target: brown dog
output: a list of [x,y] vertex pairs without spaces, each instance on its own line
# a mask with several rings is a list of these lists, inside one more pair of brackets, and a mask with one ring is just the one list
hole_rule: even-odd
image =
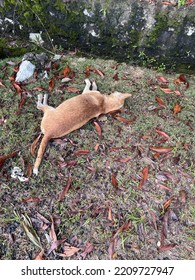
[[106,95],[102,95],[98,90],[95,82],[92,83],[92,90],[90,90],[91,82],[87,79],[85,79],[86,85],[84,90],[82,94],[69,99],[60,104],[56,109],[52,107],[47,105],[47,100],[48,96],[46,93],[43,98],[42,94],[38,95],[38,99],[37,108],[43,111],[44,115],[41,124],[41,130],[44,135],[41,142],[36,160],[34,166],[33,173],[37,175],[39,166],[41,162],[45,149],[49,140],[53,138],[58,138],[63,136],[81,127],[85,124],[91,119],[97,117],[102,114],[105,114],[112,111],[120,109],[124,104],[125,99],[131,96],[131,94],[127,93],[114,92],[108,96]]

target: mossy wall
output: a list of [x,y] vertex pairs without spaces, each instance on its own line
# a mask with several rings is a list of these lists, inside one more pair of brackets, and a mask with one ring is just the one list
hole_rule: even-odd
[[[54,0],[56,1],[27,0],[23,1],[5,0],[4,5],[1,9],[2,26],[1,31],[2,36],[12,34],[13,31],[19,35],[28,38],[29,32],[38,32],[42,31],[42,34],[47,46],[56,45],[60,46],[65,49],[70,49],[77,48],[83,52],[90,53],[109,58],[114,58],[120,61],[124,61],[148,65],[160,65],[164,64],[168,67],[174,67],[178,70],[183,69],[195,70],[195,50],[194,46],[195,38],[195,6],[190,5],[179,7],[176,5],[165,5],[160,1],[155,1],[151,3],[147,1],[123,0]],[[13,20],[11,24],[7,18]]]

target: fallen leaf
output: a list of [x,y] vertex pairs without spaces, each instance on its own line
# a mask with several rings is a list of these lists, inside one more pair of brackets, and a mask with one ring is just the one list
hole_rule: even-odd
[[108,210],[108,220],[112,222],[113,220],[112,209],[109,205]]
[[2,83],[2,79],[0,79],[0,86],[4,87],[6,86]]
[[165,108],[166,106],[165,107],[165,102],[163,101],[164,100],[159,97],[157,95],[155,98],[157,102],[160,106]]
[[175,93],[174,92],[174,91],[168,88],[160,88],[160,90],[167,94]]
[[174,106],[173,110],[174,114],[174,115],[180,112],[181,112],[181,105],[178,103],[177,102]]
[[149,167],[147,165],[143,170],[142,172],[143,176],[141,180],[140,181],[139,185],[138,186],[139,189],[143,187],[141,186],[143,186],[145,182],[148,178]]
[[118,120],[118,121],[123,123],[126,124],[131,124],[135,121],[133,120],[128,120],[122,117],[118,116],[114,116],[114,119]]
[[70,67],[68,65],[64,68],[63,73],[64,77],[68,77],[71,71]]
[[36,91],[40,91],[38,92],[45,90],[43,87],[34,87],[33,90]]
[[116,175],[113,173],[112,172],[111,178],[111,182],[113,186],[117,189],[118,187],[118,182],[116,178]]
[[176,90],[173,92],[178,96],[182,96],[182,93],[180,91]]
[[108,253],[109,259],[112,260],[115,258],[115,253],[116,255],[115,251],[115,248],[117,244],[117,240],[118,241],[116,237],[112,237],[109,244]]
[[122,232],[129,230],[132,226],[132,221],[131,220],[121,226],[114,235],[114,239],[115,238]]
[[43,248],[41,244],[40,239],[33,227],[31,220],[28,215],[22,215],[23,222],[22,220],[21,224],[27,236],[33,244],[40,248],[42,251],[43,249]]
[[179,193],[179,199],[182,204],[185,204],[186,202],[186,191],[184,190],[180,190]]
[[83,155],[91,153],[90,152],[90,150],[78,150],[76,151],[75,151],[73,155],[75,156],[76,155]]
[[170,139],[170,136],[164,132],[160,130],[156,129],[154,130],[160,135],[161,135],[167,139]]
[[55,80],[54,77],[52,77],[49,82],[49,88],[48,89],[50,93],[53,89],[55,84]]
[[173,3],[166,1],[162,2],[163,5],[175,5]]
[[16,90],[19,95],[22,91],[22,87],[21,89],[20,85],[15,82],[13,83],[12,84]]
[[184,75],[185,74],[181,74],[178,79],[179,79],[181,83],[182,81],[186,86],[187,89],[189,87],[189,83]]
[[80,91],[81,90],[75,87],[66,87],[66,91],[72,93],[79,93]]
[[51,228],[49,232],[49,235],[51,239],[52,243],[56,241],[57,241],[57,236],[55,232],[55,229],[54,220],[52,216],[50,216],[51,220]]
[[91,71],[93,71],[93,69],[91,65],[89,67],[88,65],[84,71],[85,76],[88,77],[90,76]]
[[63,248],[64,250],[63,254],[59,254],[60,256],[67,257],[71,257],[72,256],[80,250],[82,249],[80,248],[74,247],[69,245],[65,245]]
[[115,158],[114,161],[119,161],[117,162],[125,163],[131,160],[131,156],[128,156],[124,158]]
[[38,143],[39,140],[42,134],[40,133],[36,139],[35,139],[31,145],[30,150],[31,155],[34,157],[35,155],[35,151],[37,147]]
[[23,109],[22,108],[25,104],[26,103],[27,95],[24,91],[21,95],[20,101],[19,104],[19,109]]
[[1,170],[6,160],[15,156],[19,153],[18,152],[14,152],[5,156],[0,156],[0,170]]
[[113,77],[114,80],[117,81],[119,80],[118,73],[116,73]]
[[88,254],[93,251],[94,247],[92,243],[88,242],[85,244],[84,250],[85,251],[80,254],[80,255],[84,260]]
[[174,148],[172,147],[150,147],[150,150],[154,151],[158,153],[165,153],[169,152]]
[[158,249],[159,252],[163,252],[171,249],[175,247],[177,245],[175,244],[170,244],[168,245],[160,246]]
[[94,124],[98,135],[101,136],[102,132],[101,126],[97,123],[99,122],[94,121]]
[[45,253],[43,249],[42,249],[40,253],[35,257],[35,260],[44,260],[45,258]]
[[71,175],[69,174],[68,180],[66,185],[62,191],[59,195],[58,201],[62,201],[64,197],[68,192],[70,188],[72,181]]
[[94,67],[93,72],[102,77],[106,76],[105,75],[101,70],[95,68]]
[[31,202],[41,202],[41,200],[39,198],[35,197],[30,197],[23,199],[23,202],[28,202],[26,203]]
[[172,197],[170,198],[166,201],[163,203],[163,212],[166,213],[166,212],[170,206],[174,198],[175,197]]
[[163,83],[168,83],[168,81],[165,77],[161,76],[156,76],[157,80]]
[[[48,256],[52,251],[53,251],[57,249],[61,244],[65,242],[66,239],[64,239],[60,240],[52,241],[51,247],[50,248],[47,253]],[[60,255],[59,253],[58,255]]]

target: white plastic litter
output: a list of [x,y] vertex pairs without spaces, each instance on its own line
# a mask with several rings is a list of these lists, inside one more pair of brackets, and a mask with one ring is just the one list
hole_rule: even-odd
[[22,182],[26,182],[30,180],[22,175],[24,175],[22,171],[19,167],[15,167],[12,169],[11,176],[11,177],[15,179],[18,179]]
[[38,45],[42,45],[44,42],[41,36],[41,34],[42,32],[38,33],[31,33],[29,34],[29,38],[30,40]]
[[17,73],[15,82],[22,82],[28,79],[33,76],[34,71],[35,69],[35,65],[33,64],[29,61],[28,60],[24,60],[20,65],[19,70]]

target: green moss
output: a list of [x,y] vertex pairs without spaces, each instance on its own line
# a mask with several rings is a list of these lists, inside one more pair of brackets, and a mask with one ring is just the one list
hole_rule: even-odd
[[166,15],[164,14],[159,13],[156,18],[156,23],[152,31],[151,32],[148,37],[147,46],[150,47],[156,44],[158,40],[158,39],[160,36],[160,34],[168,28],[168,19]]

